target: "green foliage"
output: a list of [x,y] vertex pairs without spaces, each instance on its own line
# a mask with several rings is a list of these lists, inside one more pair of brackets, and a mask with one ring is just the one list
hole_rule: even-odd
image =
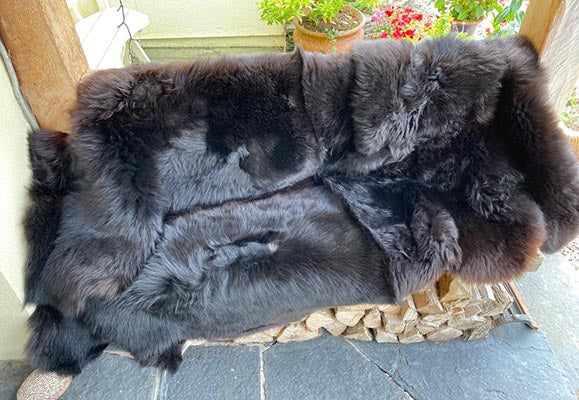
[[[439,37],[446,36],[451,33],[452,28],[452,24],[453,18],[448,14],[443,14],[435,19],[431,26],[427,29],[425,33],[426,37]],[[454,37],[466,40],[473,40],[473,37],[464,32],[454,33]]]
[[308,17],[314,19],[314,20],[320,18],[325,22],[329,21],[336,17],[346,3],[346,0],[319,0],[314,2],[314,6],[311,11]]
[[447,13],[443,13],[440,17],[436,18],[426,32],[426,36],[431,37],[437,37],[444,36],[448,35],[451,31],[452,27],[452,17]]
[[301,21],[305,18],[315,21],[321,19],[325,22],[330,21],[337,16],[346,4],[361,9],[371,9],[377,4],[379,0],[359,0],[351,2],[347,0],[260,0],[259,4],[259,8],[261,12],[261,18],[269,24],[283,24],[294,19]]
[[577,87],[572,96],[567,103],[561,115],[561,119],[564,124],[569,128],[576,131],[579,127],[579,93]]
[[435,0],[435,6],[442,14],[449,13],[452,18],[457,21],[468,22],[478,21],[479,20],[491,12],[500,8],[500,6],[497,0]]
[[259,7],[261,11],[261,19],[265,21],[269,24],[282,24],[295,18],[296,18],[300,21],[306,14],[307,10],[313,6],[315,0],[260,0]]
[[525,12],[521,10],[522,4],[522,0],[512,0],[510,4],[502,8],[497,9],[498,13],[493,20],[493,29],[492,36],[499,37],[511,36],[517,33],[522,23],[525,13]]

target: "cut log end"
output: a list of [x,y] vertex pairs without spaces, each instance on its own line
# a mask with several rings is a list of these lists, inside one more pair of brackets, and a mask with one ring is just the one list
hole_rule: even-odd
[[266,343],[275,340],[281,343],[314,339],[325,331],[332,335],[355,340],[370,341],[374,340],[381,343],[398,343],[407,344],[427,341],[437,342],[463,338],[467,340],[477,340],[486,337],[492,328],[493,318],[505,312],[513,303],[513,299],[505,284],[489,284],[471,285],[445,275],[438,282],[427,285],[424,289],[405,298],[402,305],[370,304],[362,304],[317,310],[301,321],[283,326],[275,327],[230,341],[236,344],[247,344]]

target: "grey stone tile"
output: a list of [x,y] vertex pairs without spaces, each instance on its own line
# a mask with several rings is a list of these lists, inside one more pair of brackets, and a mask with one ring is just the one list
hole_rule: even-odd
[[390,354],[381,352],[379,343],[355,343],[371,359],[393,375],[397,381],[409,391],[415,399],[441,400],[454,399],[474,399],[527,400],[531,399],[552,400],[576,400],[573,389],[554,356],[543,334],[539,331],[533,331],[521,324],[514,324],[494,329],[486,340],[469,342],[463,341],[454,341],[443,343],[422,343],[399,346],[399,354],[393,366]]
[[525,301],[529,308],[530,312],[545,335],[555,355],[568,375],[576,391],[579,393],[579,272],[560,254],[556,254],[545,257],[543,264],[536,272],[527,273],[517,282]]
[[260,396],[259,375],[259,348],[254,346],[215,346],[207,347],[201,346],[199,347],[191,347],[185,352],[183,362],[174,375],[166,374],[161,385],[160,399],[173,400],[191,399],[202,400],[219,400],[223,399],[248,400],[258,400]]
[[75,377],[69,388],[61,398],[61,400],[130,400],[141,399],[145,400],[152,399],[156,382],[157,370],[150,367],[142,367],[132,359],[116,355],[104,354],[84,368],[80,375]]
[[[264,352],[265,380],[265,399],[270,400],[346,400],[369,399],[405,399],[409,398],[392,377],[381,371],[379,367],[367,359],[345,339],[325,336],[314,340],[275,345]],[[380,346],[385,360],[395,360],[397,353],[395,346]]]
[[7,361],[0,361],[0,400],[14,400],[19,387],[24,380],[33,370],[26,360],[9,360]]

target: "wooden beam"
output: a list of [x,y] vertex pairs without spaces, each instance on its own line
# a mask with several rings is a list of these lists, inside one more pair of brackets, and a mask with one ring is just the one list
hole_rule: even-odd
[[579,0],[530,0],[521,29],[520,34],[530,39],[540,54],[542,63],[546,69],[549,79],[549,98],[556,112],[561,112],[572,93],[574,87],[579,77]]
[[553,26],[556,18],[562,11],[564,4],[564,0],[541,0],[537,1],[531,0],[526,11],[525,17],[521,26],[520,33],[530,39],[537,50],[541,53],[545,45],[546,41]]
[[71,126],[70,111],[75,104],[77,83],[88,68],[84,54],[65,0],[40,1],[36,0],[0,0],[0,35],[11,56],[23,93],[30,105],[41,127],[70,133]]

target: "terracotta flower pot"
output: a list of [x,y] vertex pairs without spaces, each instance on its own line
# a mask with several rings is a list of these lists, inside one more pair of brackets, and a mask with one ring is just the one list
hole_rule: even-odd
[[453,20],[452,23],[452,31],[460,33],[465,33],[470,36],[474,35],[475,32],[480,23],[484,20],[484,16],[482,18],[476,21],[459,21]]
[[329,39],[327,33],[318,32],[312,31],[304,27],[296,20],[294,20],[295,29],[293,37],[294,43],[300,45],[304,50],[308,51],[325,53],[332,52],[342,52],[347,51],[355,40],[364,40],[364,34],[363,28],[365,23],[365,17],[360,11],[350,6],[345,5],[344,10],[355,18],[359,22],[357,27],[347,31],[338,32],[333,39]]

